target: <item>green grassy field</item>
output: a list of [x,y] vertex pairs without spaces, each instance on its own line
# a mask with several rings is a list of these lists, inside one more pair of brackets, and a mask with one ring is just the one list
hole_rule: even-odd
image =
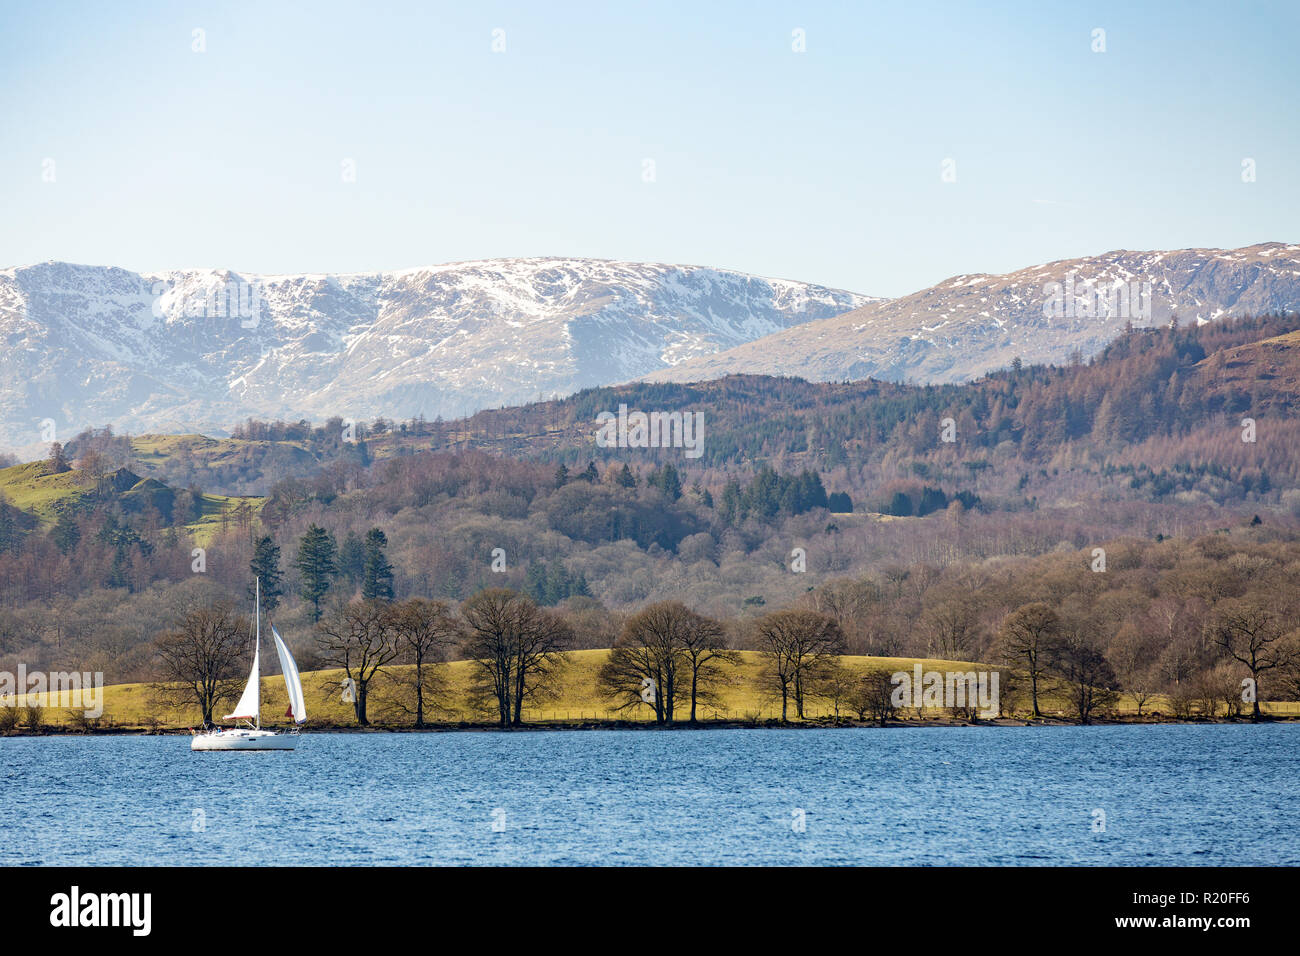
[[[531,724],[559,724],[619,720],[653,722],[649,706],[618,712],[597,693],[596,675],[608,652],[602,649],[569,652],[557,697],[543,705],[525,708],[525,721]],[[124,684],[105,687],[102,726],[125,730],[136,729],[182,730],[198,725],[200,716],[196,708],[174,709],[158,703],[156,690],[149,684]],[[755,722],[780,718],[780,702],[765,698],[756,684],[761,662],[756,652],[741,652],[741,660],[716,703],[701,707],[699,719]],[[304,693],[309,716],[307,727],[344,727],[356,724],[351,705],[343,701],[336,684],[342,674],[339,670],[303,673]],[[441,699],[446,705],[426,714],[426,721],[437,723],[488,722],[491,715],[476,713],[464,706],[473,664],[463,661],[445,665],[446,687]],[[931,659],[864,657],[843,657],[844,666],[859,671],[872,667],[910,671],[918,662],[927,670],[971,670],[982,665]],[[262,705],[265,724],[281,724],[288,705],[282,678],[276,675],[262,678]],[[410,726],[414,718],[385,705],[380,681],[371,686],[370,719],[375,726]],[[45,696],[33,695],[32,703],[45,709],[43,723],[57,727],[74,725],[69,711],[51,707]],[[1267,704],[1265,710],[1276,716],[1300,716],[1300,703]],[[828,718],[833,713],[829,704],[818,700],[806,712],[810,719]],[[1063,713],[1064,701],[1045,697],[1043,710],[1049,714]],[[1158,699],[1145,707],[1145,712],[1169,713],[1167,702]],[[1132,701],[1121,699],[1118,709],[1120,716],[1133,711]],[[946,711],[925,711],[925,716],[942,717]],[[20,707],[30,702],[20,698]]]
[[[45,461],[36,461],[0,469],[0,492],[10,504],[35,516],[41,526],[48,528],[55,523],[61,510],[90,509],[93,483],[85,473],[73,470],[51,475]],[[220,529],[222,512],[232,513],[242,501],[251,504],[254,517],[259,513],[264,499],[257,497],[243,497],[202,494],[200,517],[183,527],[201,545],[207,545]],[[126,504],[137,489],[160,486],[148,479],[143,479],[136,487],[120,494],[118,498]]]
[[191,535],[197,545],[204,546],[211,543],[214,536],[221,530],[223,511],[232,521],[234,510],[243,502],[251,504],[253,516],[259,515],[264,498],[256,497],[244,497],[203,494],[200,501],[201,513],[200,517],[184,526],[187,533]]
[[48,474],[45,461],[36,461],[0,469],[0,491],[12,506],[34,514],[44,523],[53,523],[57,517],[57,506],[63,502],[76,503],[87,496],[93,489],[87,486],[81,473],[69,471],[58,474]]

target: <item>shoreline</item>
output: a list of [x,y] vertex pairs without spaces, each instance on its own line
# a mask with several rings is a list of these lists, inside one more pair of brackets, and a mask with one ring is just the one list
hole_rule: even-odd
[[[499,733],[526,733],[556,731],[577,732],[624,730],[651,732],[683,732],[717,730],[802,730],[896,729],[1072,727],[1141,726],[1233,724],[1252,725],[1300,723],[1297,717],[1263,715],[1257,723],[1247,717],[1182,719],[1160,717],[1100,718],[1084,724],[1063,717],[1019,718],[1004,717],[976,721],[947,717],[895,719],[884,722],[850,720],[810,720],[784,723],[775,719],[764,721],[714,720],[663,725],[641,721],[584,720],[527,724],[503,727],[496,723],[474,722],[429,723],[425,727],[373,724],[368,726],[328,724],[306,728],[303,735],[352,733],[361,734],[412,734],[468,732]],[[0,738],[146,736],[188,737],[193,735],[190,729],[130,727],[79,728],[56,726],[34,731],[16,729],[0,734]]]

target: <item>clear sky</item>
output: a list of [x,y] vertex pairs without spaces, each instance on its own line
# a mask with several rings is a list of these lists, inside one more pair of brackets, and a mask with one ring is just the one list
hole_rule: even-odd
[[[465,2],[445,4],[228,2],[0,2],[0,267],[57,259],[146,270],[210,266],[250,272],[359,272],[501,256],[564,255],[713,265],[884,295],[900,295],[961,272],[1002,272],[1047,260],[1124,249],[1226,246],[1300,239],[1300,2],[939,3]],[[1242,160],[1254,159],[1255,182],[1242,182]],[[1104,29],[1105,52],[1093,52],[1096,28]],[[946,159],[954,160],[955,183],[942,179]]]

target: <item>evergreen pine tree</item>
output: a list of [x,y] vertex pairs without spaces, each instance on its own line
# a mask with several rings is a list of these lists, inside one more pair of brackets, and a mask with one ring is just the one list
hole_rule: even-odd
[[665,464],[658,476],[658,487],[672,501],[678,500],[682,494],[682,488],[679,475],[673,464]]
[[386,536],[382,530],[376,527],[367,532],[364,543],[365,551],[365,563],[362,581],[362,597],[368,600],[392,600],[394,596],[392,568],[386,557],[385,550],[388,542]]
[[250,564],[250,570],[255,580],[248,588],[249,597],[253,599],[258,589],[257,581],[260,579],[261,608],[264,613],[270,614],[278,607],[283,594],[282,573],[279,565],[280,557],[280,550],[269,535],[259,539],[256,544],[253,558]]
[[330,588],[337,570],[335,541],[329,532],[313,523],[300,539],[295,564],[301,575],[300,595],[312,604],[312,621],[318,621],[321,615],[320,602]]
[[546,604],[546,569],[541,563],[531,559],[525,573],[524,591],[530,598],[539,604]]
[[744,518],[744,496],[737,480],[731,479],[724,486],[721,497],[721,504],[719,510],[719,517],[728,525],[737,523]]
[[885,513],[896,516],[911,516],[913,512],[912,503],[910,497],[902,491],[896,491],[893,496],[890,503],[885,512]]
[[337,564],[339,574],[346,578],[354,586],[358,585],[363,577],[365,566],[365,548],[361,539],[355,532],[349,531],[340,547]]

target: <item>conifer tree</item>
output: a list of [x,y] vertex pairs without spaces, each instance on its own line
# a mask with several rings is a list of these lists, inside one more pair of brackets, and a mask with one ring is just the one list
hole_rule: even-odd
[[280,550],[269,535],[259,539],[256,544],[253,558],[250,564],[250,570],[255,580],[248,588],[249,597],[253,599],[258,589],[257,581],[260,580],[261,607],[263,612],[269,614],[277,608],[283,595],[282,574],[280,567]]
[[394,596],[392,567],[386,556],[387,538],[383,531],[376,527],[367,532],[364,543],[365,551],[365,563],[362,582],[362,597],[368,600],[392,600]]
[[301,575],[300,595],[312,604],[312,621],[319,621],[321,614],[320,603],[330,588],[337,570],[335,541],[329,532],[313,523],[300,539],[295,564]]

